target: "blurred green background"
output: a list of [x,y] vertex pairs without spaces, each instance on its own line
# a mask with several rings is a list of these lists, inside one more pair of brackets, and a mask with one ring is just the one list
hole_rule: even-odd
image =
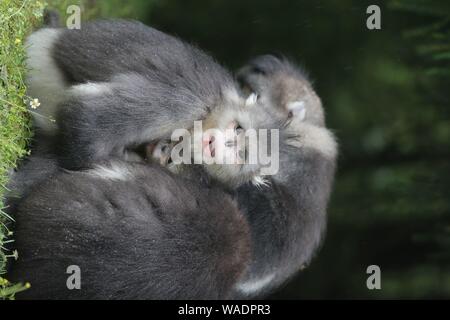
[[[271,297],[280,298],[450,298],[450,93],[450,1],[417,0],[391,1],[359,1],[341,0],[315,1],[237,0],[185,1],[163,0],[99,1],[83,1],[84,19],[100,16],[134,18],[195,43],[212,54],[225,65],[235,70],[255,55],[271,52],[282,53],[295,60],[308,70],[327,111],[327,124],[336,134],[340,143],[339,170],[329,210],[328,233],[322,249],[310,267]],[[366,25],[366,9],[372,3],[381,7],[381,30],[367,30]],[[381,267],[381,290],[368,290],[366,286],[366,267],[373,264]],[[62,1],[76,5],[80,1]]]

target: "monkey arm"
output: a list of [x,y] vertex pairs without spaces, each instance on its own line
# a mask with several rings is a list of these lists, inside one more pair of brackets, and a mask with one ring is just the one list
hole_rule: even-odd
[[175,85],[174,77],[181,76],[188,78],[191,86],[196,87],[196,91],[226,82],[232,81],[230,74],[210,56],[196,47],[173,36],[169,35],[136,21],[124,20],[99,20],[83,23],[81,29],[76,30],[64,28],[58,29],[59,37],[49,48],[49,52],[57,67],[63,72],[69,84],[78,84],[90,81],[108,81],[113,77],[122,73],[133,72],[146,75],[157,71],[161,77],[169,77]]
[[59,129],[58,146],[60,159],[63,167],[73,169],[86,167],[95,162],[113,156],[122,157],[125,148],[164,138],[168,138],[175,129],[193,127],[193,121],[203,118],[208,113],[208,107],[214,104],[214,97],[206,94],[200,95],[189,90],[186,86],[174,87],[166,82],[159,79],[151,79],[135,74],[125,74],[114,78],[110,83],[91,83],[75,86],[71,91],[70,97],[59,107],[57,122]]
[[[197,101],[220,97],[222,88],[235,85],[233,78],[226,69],[221,66],[210,56],[198,48],[169,35],[135,21],[116,20],[112,21],[102,20],[84,23],[80,30],[72,30],[65,28],[43,28],[31,34],[27,40],[27,65],[30,71],[27,77],[27,86],[29,95],[40,99],[42,106],[36,111],[35,124],[52,133],[56,128],[46,118],[56,118],[65,92],[72,86],[80,88],[92,93],[99,84],[110,84],[116,80],[130,78],[129,95],[123,95],[134,103],[144,104],[148,107],[166,101],[166,107],[170,107],[175,117],[189,114],[190,108],[176,109],[183,100],[195,109]],[[152,114],[136,115],[141,119]],[[121,100],[122,104],[131,102]],[[125,108],[125,104],[117,108]],[[155,130],[160,129],[155,125]]]

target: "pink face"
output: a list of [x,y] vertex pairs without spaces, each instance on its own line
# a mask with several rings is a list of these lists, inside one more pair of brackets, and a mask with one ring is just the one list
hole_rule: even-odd
[[[213,164],[211,163],[222,164],[241,165],[245,163],[246,148],[245,143],[245,131],[236,121],[232,121],[227,125],[225,130],[213,129],[208,129],[203,132],[202,139],[202,152],[203,158],[206,164]],[[147,159],[155,161],[164,166],[170,164],[171,160],[171,153],[174,146],[178,143],[167,140],[161,140],[159,142],[148,144],[145,151]]]
[[206,130],[203,134],[202,145],[203,157],[209,160],[214,159],[216,163],[235,164],[243,164],[245,161],[245,141],[244,130],[236,121],[232,121],[227,125],[225,130],[211,129]]
[[184,167],[177,164],[204,164],[206,172],[220,181],[232,185],[237,185],[249,181],[259,174],[260,165],[252,162],[255,157],[251,152],[257,152],[258,138],[256,130],[253,126],[253,115],[258,111],[251,106],[244,106],[234,107],[230,107],[217,109],[204,119],[194,124],[192,128],[181,133],[181,142],[160,141],[154,146],[148,146],[146,154],[148,160],[156,161],[175,172],[181,172]]

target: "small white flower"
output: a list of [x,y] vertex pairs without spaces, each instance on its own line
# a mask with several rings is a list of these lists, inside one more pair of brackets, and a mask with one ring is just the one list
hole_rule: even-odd
[[30,107],[33,109],[38,109],[36,108],[40,106],[40,104],[39,99],[35,98],[36,99],[32,99],[30,102]]

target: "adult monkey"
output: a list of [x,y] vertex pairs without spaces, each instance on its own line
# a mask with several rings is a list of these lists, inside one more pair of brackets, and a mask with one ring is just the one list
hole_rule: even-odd
[[[204,52],[176,38],[135,21],[115,20],[86,23],[79,31],[59,28],[44,28],[33,33],[28,39],[28,65],[31,70],[27,82],[30,95],[41,99],[41,107],[36,110],[35,122],[40,130],[48,135],[57,137],[59,162],[63,167],[76,170],[89,167],[96,162],[113,157],[126,160],[129,150],[144,144],[148,144],[160,139],[169,138],[176,129],[191,129],[195,120],[206,120],[210,114],[220,113],[215,119],[229,119],[220,129],[229,128],[236,131],[253,128],[249,119],[249,108],[254,107],[254,98],[248,100],[239,94],[239,87],[229,72]],[[261,181],[260,166],[245,165],[229,165],[207,166],[210,175],[233,187],[251,181]],[[224,149],[233,148],[234,144],[224,143],[220,147]],[[267,115],[259,125],[274,118]],[[56,118],[56,125],[48,118]]]
[[[241,74],[244,83],[254,91],[259,92],[262,103],[267,104],[271,102],[281,113],[285,112],[291,120],[286,129],[287,139],[283,141],[281,151],[281,169],[278,175],[272,177],[270,189],[259,190],[247,185],[237,190],[236,194],[242,209],[246,214],[251,226],[253,260],[244,279],[233,286],[236,296],[252,296],[264,294],[286,280],[303,264],[309,262],[320,241],[325,226],[325,211],[333,176],[336,152],[333,138],[323,125],[323,115],[320,102],[307,81],[291,64],[271,57],[264,57],[252,62],[250,70],[245,68]],[[30,210],[35,205],[30,205]]]
[[[78,298],[198,298],[262,297],[275,289],[311,260],[319,245],[325,228],[326,208],[334,173],[336,146],[332,136],[321,124],[317,125],[316,103],[320,102],[314,95],[302,74],[288,62],[266,55],[255,60],[240,73],[242,81],[260,94],[260,99],[276,107],[290,119],[286,126],[280,154],[281,159],[280,171],[271,178],[269,186],[262,188],[246,185],[235,190],[234,194],[239,203],[240,213],[227,195],[215,187],[211,188],[201,166],[192,166],[192,175],[184,178],[154,167],[140,164],[114,163],[99,164],[97,168],[82,172],[58,173],[46,182],[34,188],[20,205],[16,218],[17,222],[17,245],[22,257],[13,269],[13,280],[33,280],[34,288],[23,297]],[[68,291],[63,280],[67,276],[61,270],[71,264],[81,265],[86,272],[84,286],[86,291]],[[285,90],[292,94],[294,101],[279,102],[276,97]],[[291,116],[290,105],[302,102],[306,109]],[[187,257],[181,269],[176,257]],[[191,203],[195,198],[194,211],[181,203]],[[165,194],[158,191],[164,185]],[[59,275],[50,279],[48,274]],[[206,181],[203,186],[197,181]],[[133,270],[143,270],[140,274]]]

